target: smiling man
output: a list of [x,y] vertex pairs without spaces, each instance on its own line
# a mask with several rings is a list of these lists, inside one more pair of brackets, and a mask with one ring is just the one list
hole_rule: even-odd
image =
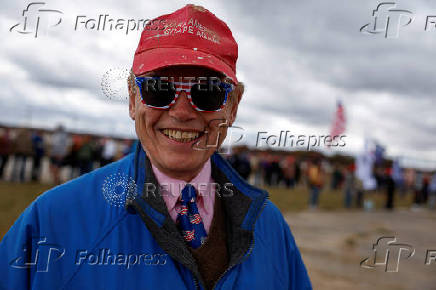
[[[224,77],[221,73],[205,67],[188,65],[175,65],[161,68],[141,75],[142,70],[137,73],[136,81],[137,85],[133,84],[134,75],[130,75],[130,116],[135,122],[137,135],[144,146],[153,165],[166,174],[188,182],[197,175],[206,162],[226,137],[226,128],[235,121],[239,101],[243,92],[243,85],[230,80],[226,83]],[[157,104],[152,103],[156,98]],[[167,63],[165,58],[162,63]]]
[[171,14],[158,17],[154,23],[165,23],[163,29],[150,27],[143,31],[133,61],[132,72],[128,80],[130,98],[129,113],[134,122],[139,142],[135,152],[120,160],[42,194],[26,209],[0,243],[0,289],[235,289],[311,289],[311,285],[299,252],[289,228],[280,212],[269,200],[266,192],[250,185],[216,152],[226,136],[227,128],[234,122],[244,88],[236,77],[237,45],[227,25],[207,10],[198,6],[189,5]]

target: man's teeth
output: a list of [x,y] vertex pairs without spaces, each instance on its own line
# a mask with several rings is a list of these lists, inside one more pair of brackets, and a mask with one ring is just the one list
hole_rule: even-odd
[[189,142],[194,140],[197,139],[200,134],[199,132],[195,132],[191,131],[191,132],[182,131],[171,129],[163,129],[162,131],[165,135],[171,139],[181,142]]

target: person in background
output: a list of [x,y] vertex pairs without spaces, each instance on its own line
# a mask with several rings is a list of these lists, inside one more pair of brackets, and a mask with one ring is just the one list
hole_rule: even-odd
[[114,161],[120,160],[124,155],[123,156],[124,151],[124,147],[122,142],[118,140],[114,140],[115,144],[115,152]]
[[65,128],[60,124],[55,130],[51,137],[50,163],[50,168],[53,178],[55,184],[61,184],[60,175],[60,170],[64,164],[64,160],[68,153],[69,145],[69,134],[65,130]]
[[392,168],[392,173],[391,175],[395,183],[396,192],[397,192],[399,197],[403,199],[405,197],[406,193],[406,192],[405,171],[401,167],[399,162],[398,159],[393,161]]
[[431,179],[429,187],[429,197],[428,204],[430,209],[435,209],[436,205],[436,172],[434,172],[431,178]]
[[415,171],[414,190],[414,202],[413,207],[419,207],[422,203],[423,198],[422,195],[422,191],[424,184],[423,172],[417,170]]
[[33,156],[32,142],[32,138],[31,134],[29,130],[25,128],[20,128],[14,141],[15,156],[14,160],[14,164],[12,176],[12,180],[18,182],[25,182],[26,180],[25,174],[27,162],[28,158]]
[[92,151],[91,160],[91,170],[101,167],[102,157],[103,148],[102,139],[101,137],[93,136],[91,138],[91,147]]
[[408,168],[404,170],[404,175],[405,189],[406,193],[409,193],[414,191],[415,183],[415,170],[411,168]]
[[355,178],[355,193],[356,191],[355,204],[356,208],[361,208],[363,207],[365,192],[362,180],[358,178]]
[[80,175],[79,174],[80,168],[79,170],[78,153],[83,143],[83,139],[82,135],[78,134],[74,134],[71,139],[72,141],[71,149],[68,155],[69,163],[71,167],[71,171],[70,176],[71,179],[75,178]]
[[0,181],[3,177],[4,169],[9,159],[9,157],[11,153],[11,145],[10,129],[8,128],[0,128]]
[[44,146],[43,132],[40,130],[34,130],[32,134],[33,159],[32,180],[33,181],[37,181],[39,180],[41,165],[41,161],[45,153]]
[[263,173],[264,180],[264,184],[270,186],[272,185],[272,169],[271,165],[272,161],[272,156],[267,152],[265,152],[264,157],[261,163],[262,170],[264,174]]
[[279,157],[277,156],[273,156],[271,164],[271,184],[274,186],[278,186],[280,183],[282,179],[282,170],[279,164]]
[[356,180],[354,173],[354,164],[352,164],[345,168],[345,172],[344,177],[345,175],[344,190],[344,207],[347,208],[351,208],[353,200],[353,196],[355,195],[355,178]]
[[307,185],[307,160],[301,159],[300,159],[295,162],[295,183],[297,186],[300,185]]
[[292,156],[287,156],[280,164],[282,169],[284,182],[285,180],[286,187],[292,189],[295,185],[295,158]]
[[229,162],[232,166],[241,176],[243,179],[247,180],[250,174],[251,170],[250,163],[247,156],[245,152],[244,152],[238,151],[240,152],[236,152],[230,157]]
[[127,139],[123,141],[122,148],[122,157],[123,157],[131,153],[131,147],[134,142],[130,139]]
[[84,138],[83,143],[77,154],[79,167],[80,171],[80,175],[87,173],[92,171],[92,162],[93,146],[92,137],[88,135],[87,134]]
[[258,156],[256,153],[252,153],[250,156],[250,163],[251,171],[252,181],[255,186],[260,186],[262,182],[262,175],[259,157]]
[[429,191],[430,179],[431,177],[429,173],[427,172],[426,171],[423,175],[423,183],[421,191],[422,201],[423,204],[426,204],[428,201]]
[[310,191],[310,196],[309,205],[311,209],[315,209],[318,207],[319,199],[319,195],[324,183],[324,175],[323,171],[321,167],[321,162],[319,159],[315,159],[314,161],[310,163],[307,169],[307,173],[308,183]]
[[385,179],[384,181],[385,175],[385,171],[383,167],[379,166],[376,165],[373,170],[374,177],[376,181],[377,186],[376,190],[377,192],[381,190],[384,186]]
[[103,139],[105,138],[94,136],[91,138],[92,150],[92,170],[101,167],[103,156],[102,158],[103,148]]
[[334,167],[333,172],[331,176],[331,189],[334,190],[338,189],[341,187],[343,180],[344,177],[341,170],[341,166],[338,164],[334,164]]
[[393,210],[394,208],[395,187],[395,182],[392,176],[392,169],[390,168],[386,168],[384,181],[386,189],[386,201],[385,208],[389,210]]
[[102,154],[102,163],[101,165],[102,167],[114,161],[115,156],[117,147],[115,141],[111,138],[106,138],[104,142]]
[[295,165],[295,185],[298,186],[300,184],[301,180],[301,164],[300,160],[296,160]]

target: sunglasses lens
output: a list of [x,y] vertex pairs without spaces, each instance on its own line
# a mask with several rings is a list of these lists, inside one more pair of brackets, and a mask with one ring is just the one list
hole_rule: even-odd
[[150,106],[157,107],[164,107],[169,105],[174,99],[175,95],[175,91],[174,86],[171,82],[165,81],[158,79],[146,79],[143,84],[141,93],[146,104]]
[[219,87],[215,85],[204,83],[206,84],[196,84],[192,86],[191,93],[191,97],[194,104],[200,109],[204,111],[215,111],[220,109],[223,104],[225,100],[226,93],[224,88]]

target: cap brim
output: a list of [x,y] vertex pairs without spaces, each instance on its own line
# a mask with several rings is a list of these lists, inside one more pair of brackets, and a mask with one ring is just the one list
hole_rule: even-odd
[[232,70],[225,62],[214,56],[198,50],[182,48],[157,48],[155,49],[147,50],[135,56],[132,68],[133,73],[137,76],[153,70],[176,65],[189,65],[206,67],[213,70],[220,72],[231,79],[236,85],[238,82],[235,74]]

